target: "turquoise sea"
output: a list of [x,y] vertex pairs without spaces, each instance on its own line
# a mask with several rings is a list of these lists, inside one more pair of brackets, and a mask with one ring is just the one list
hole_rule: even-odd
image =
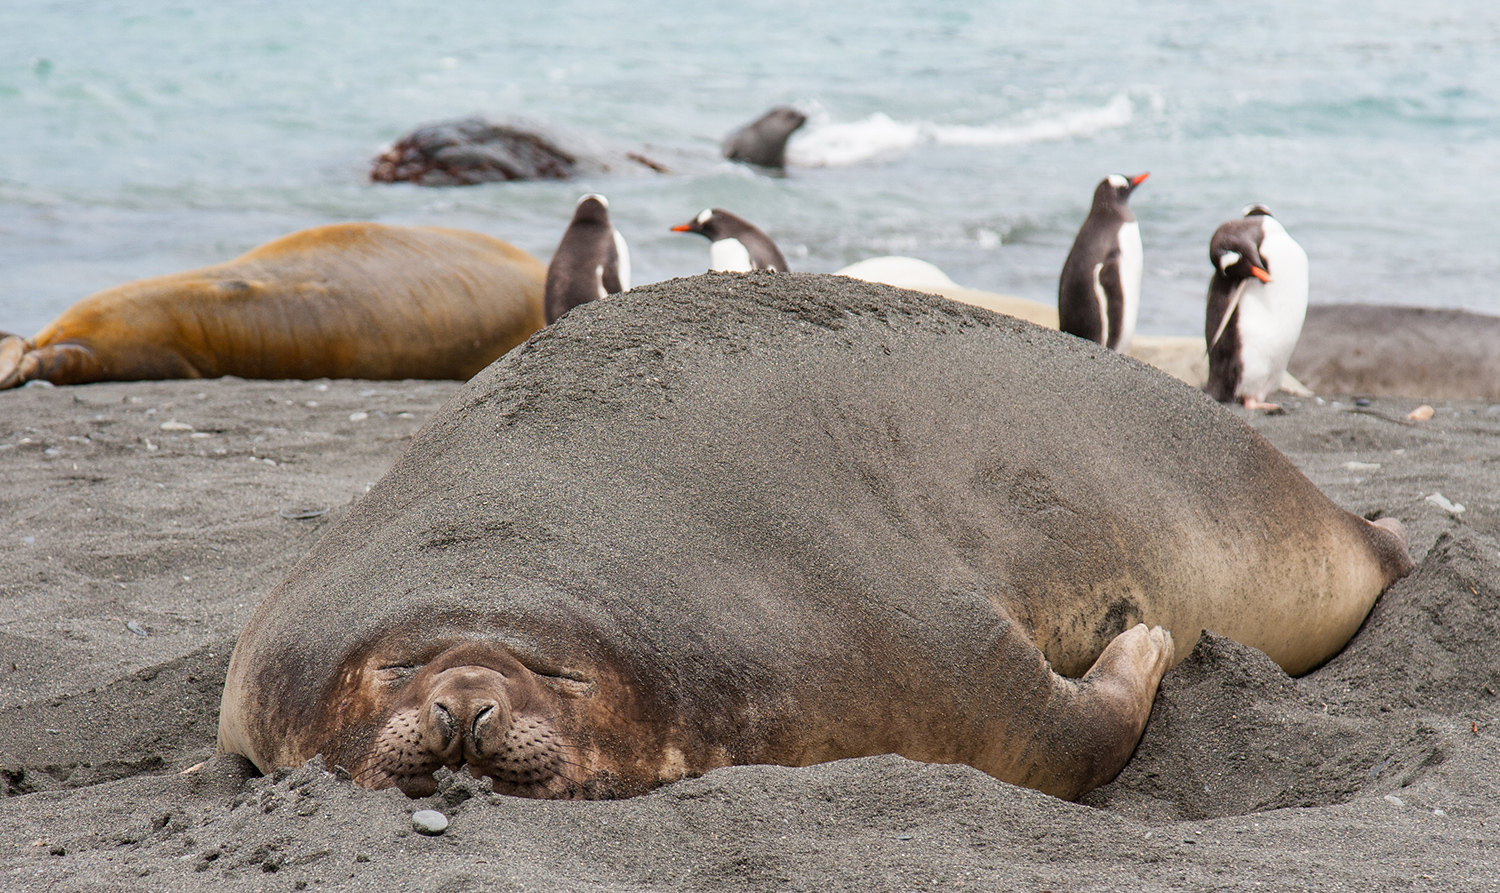
[[[438,3],[398,0],[184,3],[165,0],[10,0],[0,14],[0,329],[31,334],[80,296],[128,280],[216,262],[295,229],[351,219],[475,228],[548,258],[581,192],[602,191],[632,249],[636,283],[703,271],[709,254],[704,240],[667,231],[710,204],[734,210],[770,232],[797,270],[828,271],[873,255],[904,254],[935,262],[961,284],[1054,302],[1057,274],[1097,181],[1109,172],[1152,172],[1133,200],[1146,250],[1140,331],[1162,335],[1201,332],[1210,233],[1252,200],[1268,204],[1311,257],[1313,302],[1371,301],[1500,311],[1500,4],[1478,0],[1203,3],[1079,2],[660,2]],[[521,119],[610,150],[645,150],[676,168],[675,176],[619,175],[568,183],[499,184],[438,190],[367,183],[368,162],[384,145],[422,123],[475,114]],[[717,158],[724,134],[782,102],[804,109],[811,120],[792,141],[789,176],[773,179]]]

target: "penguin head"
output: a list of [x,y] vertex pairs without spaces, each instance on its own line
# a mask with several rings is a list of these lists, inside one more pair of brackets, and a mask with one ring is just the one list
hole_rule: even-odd
[[602,194],[584,194],[576,204],[572,221],[574,224],[581,223],[600,223],[609,226],[608,201]]
[[717,224],[719,215],[728,213],[718,209],[708,208],[699,213],[696,217],[686,223],[671,227],[672,232],[690,232],[703,235],[712,241],[719,237]]
[[1229,279],[1238,281],[1253,276],[1263,282],[1269,282],[1271,278],[1266,264],[1260,255],[1255,240],[1241,230],[1226,233],[1222,229],[1211,242],[1210,257],[1218,273]]
[[1094,208],[1099,209],[1128,208],[1129,198],[1134,189],[1149,177],[1149,171],[1132,176],[1117,174],[1111,174],[1099,183],[1095,191],[1093,200]]

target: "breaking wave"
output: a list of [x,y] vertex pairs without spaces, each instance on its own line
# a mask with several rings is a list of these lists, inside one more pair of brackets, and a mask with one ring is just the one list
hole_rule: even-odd
[[882,155],[926,145],[977,147],[1003,147],[1089,136],[1099,132],[1128,125],[1133,117],[1133,104],[1127,95],[1118,94],[1102,107],[1080,110],[1013,125],[968,126],[897,122],[884,113],[876,113],[860,121],[819,125],[792,139],[787,148],[788,164],[805,167],[827,167],[854,164]]

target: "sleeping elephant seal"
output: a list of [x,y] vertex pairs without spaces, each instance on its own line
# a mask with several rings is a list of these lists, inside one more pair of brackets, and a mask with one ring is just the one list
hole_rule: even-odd
[[931,296],[824,274],[711,274],[651,285],[578,309],[476,377],[429,422],[392,469],[258,607],[231,656],[218,744],[268,770],[322,755],[366,786],[429,794],[436,768],[465,766],[503,792],[542,797],[622,797],[729,764],[801,764],[892,752],[921,761],[968,763],[1002,779],[1070,798],[1110,780],[1133,752],[1173,646],[1208,628],[1262,649],[1293,674],[1318,666],[1343,647],[1383,589],[1411,567],[1396,522],[1374,525],[1335,506],[1262,437],[1198,392],[1098,345]]
[[487,235],[453,229],[350,223],[315,228],[285,236],[220,265],[137,281],[96,293],[76,303],[29,341],[13,335],[0,336],[0,389],[39,379],[61,385],[103,381],[235,376],[253,378],[467,379],[544,325],[543,292],[547,267],[525,252]]

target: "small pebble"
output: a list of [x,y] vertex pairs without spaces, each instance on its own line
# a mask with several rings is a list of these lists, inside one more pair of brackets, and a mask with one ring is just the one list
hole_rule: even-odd
[[159,426],[162,431],[175,432],[194,431],[193,426],[174,420],[170,420],[163,423]]
[[149,637],[149,632],[137,622],[132,620],[126,624],[128,630],[141,637]]
[[1378,463],[1370,463],[1354,461],[1344,462],[1342,467],[1347,470],[1352,471],[1372,471],[1379,470],[1382,466]]
[[438,835],[444,832],[449,825],[449,821],[441,812],[434,810],[419,810],[412,815],[412,823],[415,830],[426,835]]
[[1438,817],[1442,817],[1446,816],[1446,812],[1440,808],[1434,808],[1432,811],[1433,815]]
[[365,421],[368,417],[368,413],[363,411],[357,411],[350,414],[349,419],[350,421],[354,422]]
[[1398,807],[1404,807],[1405,803],[1402,799],[1393,794],[1388,794],[1383,797],[1387,801]]
[[1466,507],[1460,503],[1453,503],[1440,492],[1435,492],[1425,498],[1427,502],[1436,506],[1452,514],[1457,515],[1466,511]]
[[1366,407],[1370,405],[1371,401],[1365,398],[1358,398],[1354,400],[1354,405],[1361,407]]
[[1425,421],[1433,418],[1435,411],[1433,407],[1429,405],[1423,404],[1410,412],[1407,416],[1407,419],[1415,421]]

